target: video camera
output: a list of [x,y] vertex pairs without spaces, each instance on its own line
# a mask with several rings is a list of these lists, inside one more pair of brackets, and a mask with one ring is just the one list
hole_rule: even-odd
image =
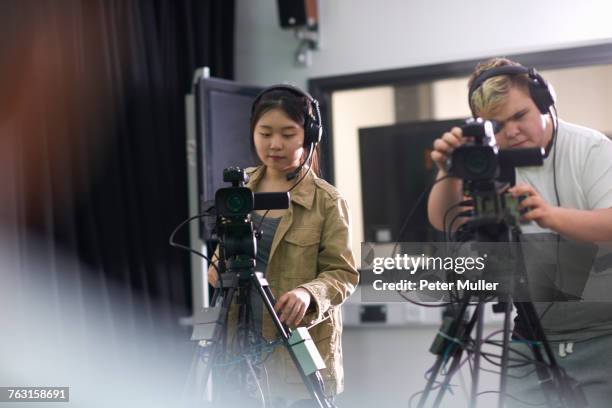
[[237,167],[224,168],[223,177],[224,182],[228,182],[232,183],[232,187],[218,189],[215,195],[215,206],[218,216],[227,217],[244,217],[254,210],[286,209],[289,205],[289,195],[285,192],[263,193],[254,193],[244,185],[249,179],[244,170]]
[[516,167],[531,166],[540,166],[543,162],[543,148],[537,148],[499,149],[494,135],[500,130],[497,122],[486,120],[479,118],[475,119],[469,118],[462,127],[463,137],[470,140],[454,150],[447,164],[449,173],[466,181],[474,182],[495,180],[514,184],[514,171]]
[[515,171],[516,167],[533,166],[542,166],[544,152],[542,148],[499,149],[494,135],[500,130],[497,122],[480,119],[466,119],[465,124],[461,127],[465,143],[455,149],[447,162],[447,170],[450,175],[463,179],[464,183],[464,193],[473,199],[474,207],[471,227],[504,222],[514,225],[520,224],[520,214],[518,210],[518,201],[505,192],[508,185],[513,186],[515,182]]
[[237,167],[230,167],[223,170],[223,180],[232,184],[232,186],[217,190],[215,194],[215,206],[217,213],[217,234],[224,250],[224,258],[229,261],[240,255],[254,261],[257,246],[250,213],[255,210],[285,209],[289,207],[289,196],[288,192],[280,193],[255,193],[244,185],[249,179],[244,170]]

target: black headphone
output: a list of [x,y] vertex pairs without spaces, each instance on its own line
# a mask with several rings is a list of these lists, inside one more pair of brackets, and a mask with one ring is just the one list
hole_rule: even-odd
[[476,117],[476,113],[471,101],[473,93],[488,79],[496,76],[509,75],[521,75],[523,74],[528,76],[528,85],[530,96],[541,114],[549,114],[551,107],[556,103],[556,95],[552,86],[548,84],[540,74],[533,68],[528,68],[523,66],[507,65],[484,70],[480,73],[473,81],[469,89],[468,98],[468,102],[473,116]]
[[317,143],[321,142],[323,130],[319,104],[319,102],[308,93],[297,87],[289,84],[277,84],[263,89],[255,98],[252,105],[251,116],[253,116],[257,105],[262,97],[267,93],[276,90],[285,90],[297,96],[308,98],[314,117],[310,111],[306,111],[304,116],[305,120],[304,125],[304,147],[309,148],[312,146],[313,150]]

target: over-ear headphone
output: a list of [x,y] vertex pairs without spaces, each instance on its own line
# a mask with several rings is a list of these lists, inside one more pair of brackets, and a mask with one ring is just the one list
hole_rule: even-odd
[[546,114],[550,112],[550,108],[556,103],[556,97],[553,86],[547,83],[541,75],[533,68],[529,68],[518,65],[506,65],[485,70],[478,75],[473,81],[470,87],[468,95],[468,102],[473,116],[476,117],[476,113],[471,101],[473,93],[488,79],[496,76],[509,75],[528,75],[528,85],[530,96],[541,114]]
[[295,86],[288,84],[277,84],[263,89],[255,98],[252,105],[251,116],[253,116],[257,105],[265,94],[275,90],[285,90],[297,96],[304,97],[308,100],[312,113],[308,110],[306,111],[304,116],[305,120],[304,125],[304,147],[309,148],[313,145],[313,148],[321,141],[323,130],[319,105],[318,101],[305,91]]

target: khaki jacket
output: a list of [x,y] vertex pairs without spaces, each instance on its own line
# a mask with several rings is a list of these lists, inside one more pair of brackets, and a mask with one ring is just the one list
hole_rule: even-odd
[[[309,331],[326,365],[323,375],[327,395],[335,395],[343,391],[343,373],[341,340],[342,322],[340,306],[356,288],[359,278],[351,248],[349,224],[350,218],[347,204],[334,187],[311,173],[290,193],[290,206],[281,219],[271,245],[266,277],[275,299],[287,292],[298,287],[306,289],[313,299],[301,326],[312,327]],[[283,346],[278,346],[265,362],[269,380],[271,394],[293,398],[309,398],[308,393],[288,353]],[[267,340],[277,339],[276,330],[265,309],[263,313],[262,334]],[[250,177],[247,187],[254,189],[264,173],[264,167],[246,169]],[[229,315],[230,326],[237,321],[237,308],[234,304]]]

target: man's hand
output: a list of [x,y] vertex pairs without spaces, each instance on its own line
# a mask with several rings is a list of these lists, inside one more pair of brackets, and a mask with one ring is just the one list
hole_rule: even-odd
[[[447,228],[444,224],[444,216],[449,208],[463,200],[463,183],[461,179],[455,178],[448,178],[439,182],[435,183],[429,195],[427,208],[429,221],[438,231],[443,231]],[[439,170],[437,177],[439,179],[447,176],[446,163],[448,159],[454,150],[465,142],[465,138],[463,138],[462,129],[458,127],[453,127],[450,131],[445,133],[433,142],[433,149],[430,155],[431,159],[435,162]],[[448,213],[449,219],[453,219],[462,210],[457,208]],[[464,221],[452,225],[458,228]]]
[[279,316],[281,321],[291,328],[296,328],[305,315],[311,301],[311,295],[306,289],[300,288],[296,288],[282,295],[275,304],[275,311],[280,314]]
[[541,227],[557,231],[555,226],[558,220],[556,216],[556,212],[558,208],[547,203],[535,189],[530,185],[521,183],[508,190],[512,195],[513,197],[526,196],[519,204],[519,210],[527,209],[527,211],[522,217],[523,220],[528,221],[534,221]]
[[463,144],[462,130],[458,127],[453,127],[450,131],[445,133],[439,138],[434,141],[433,150],[431,153],[431,158],[436,164],[441,171],[446,172],[446,162],[453,150]]
[[214,266],[210,266],[207,273],[208,279],[209,284],[215,287],[217,286],[218,278],[218,273],[215,267]]

